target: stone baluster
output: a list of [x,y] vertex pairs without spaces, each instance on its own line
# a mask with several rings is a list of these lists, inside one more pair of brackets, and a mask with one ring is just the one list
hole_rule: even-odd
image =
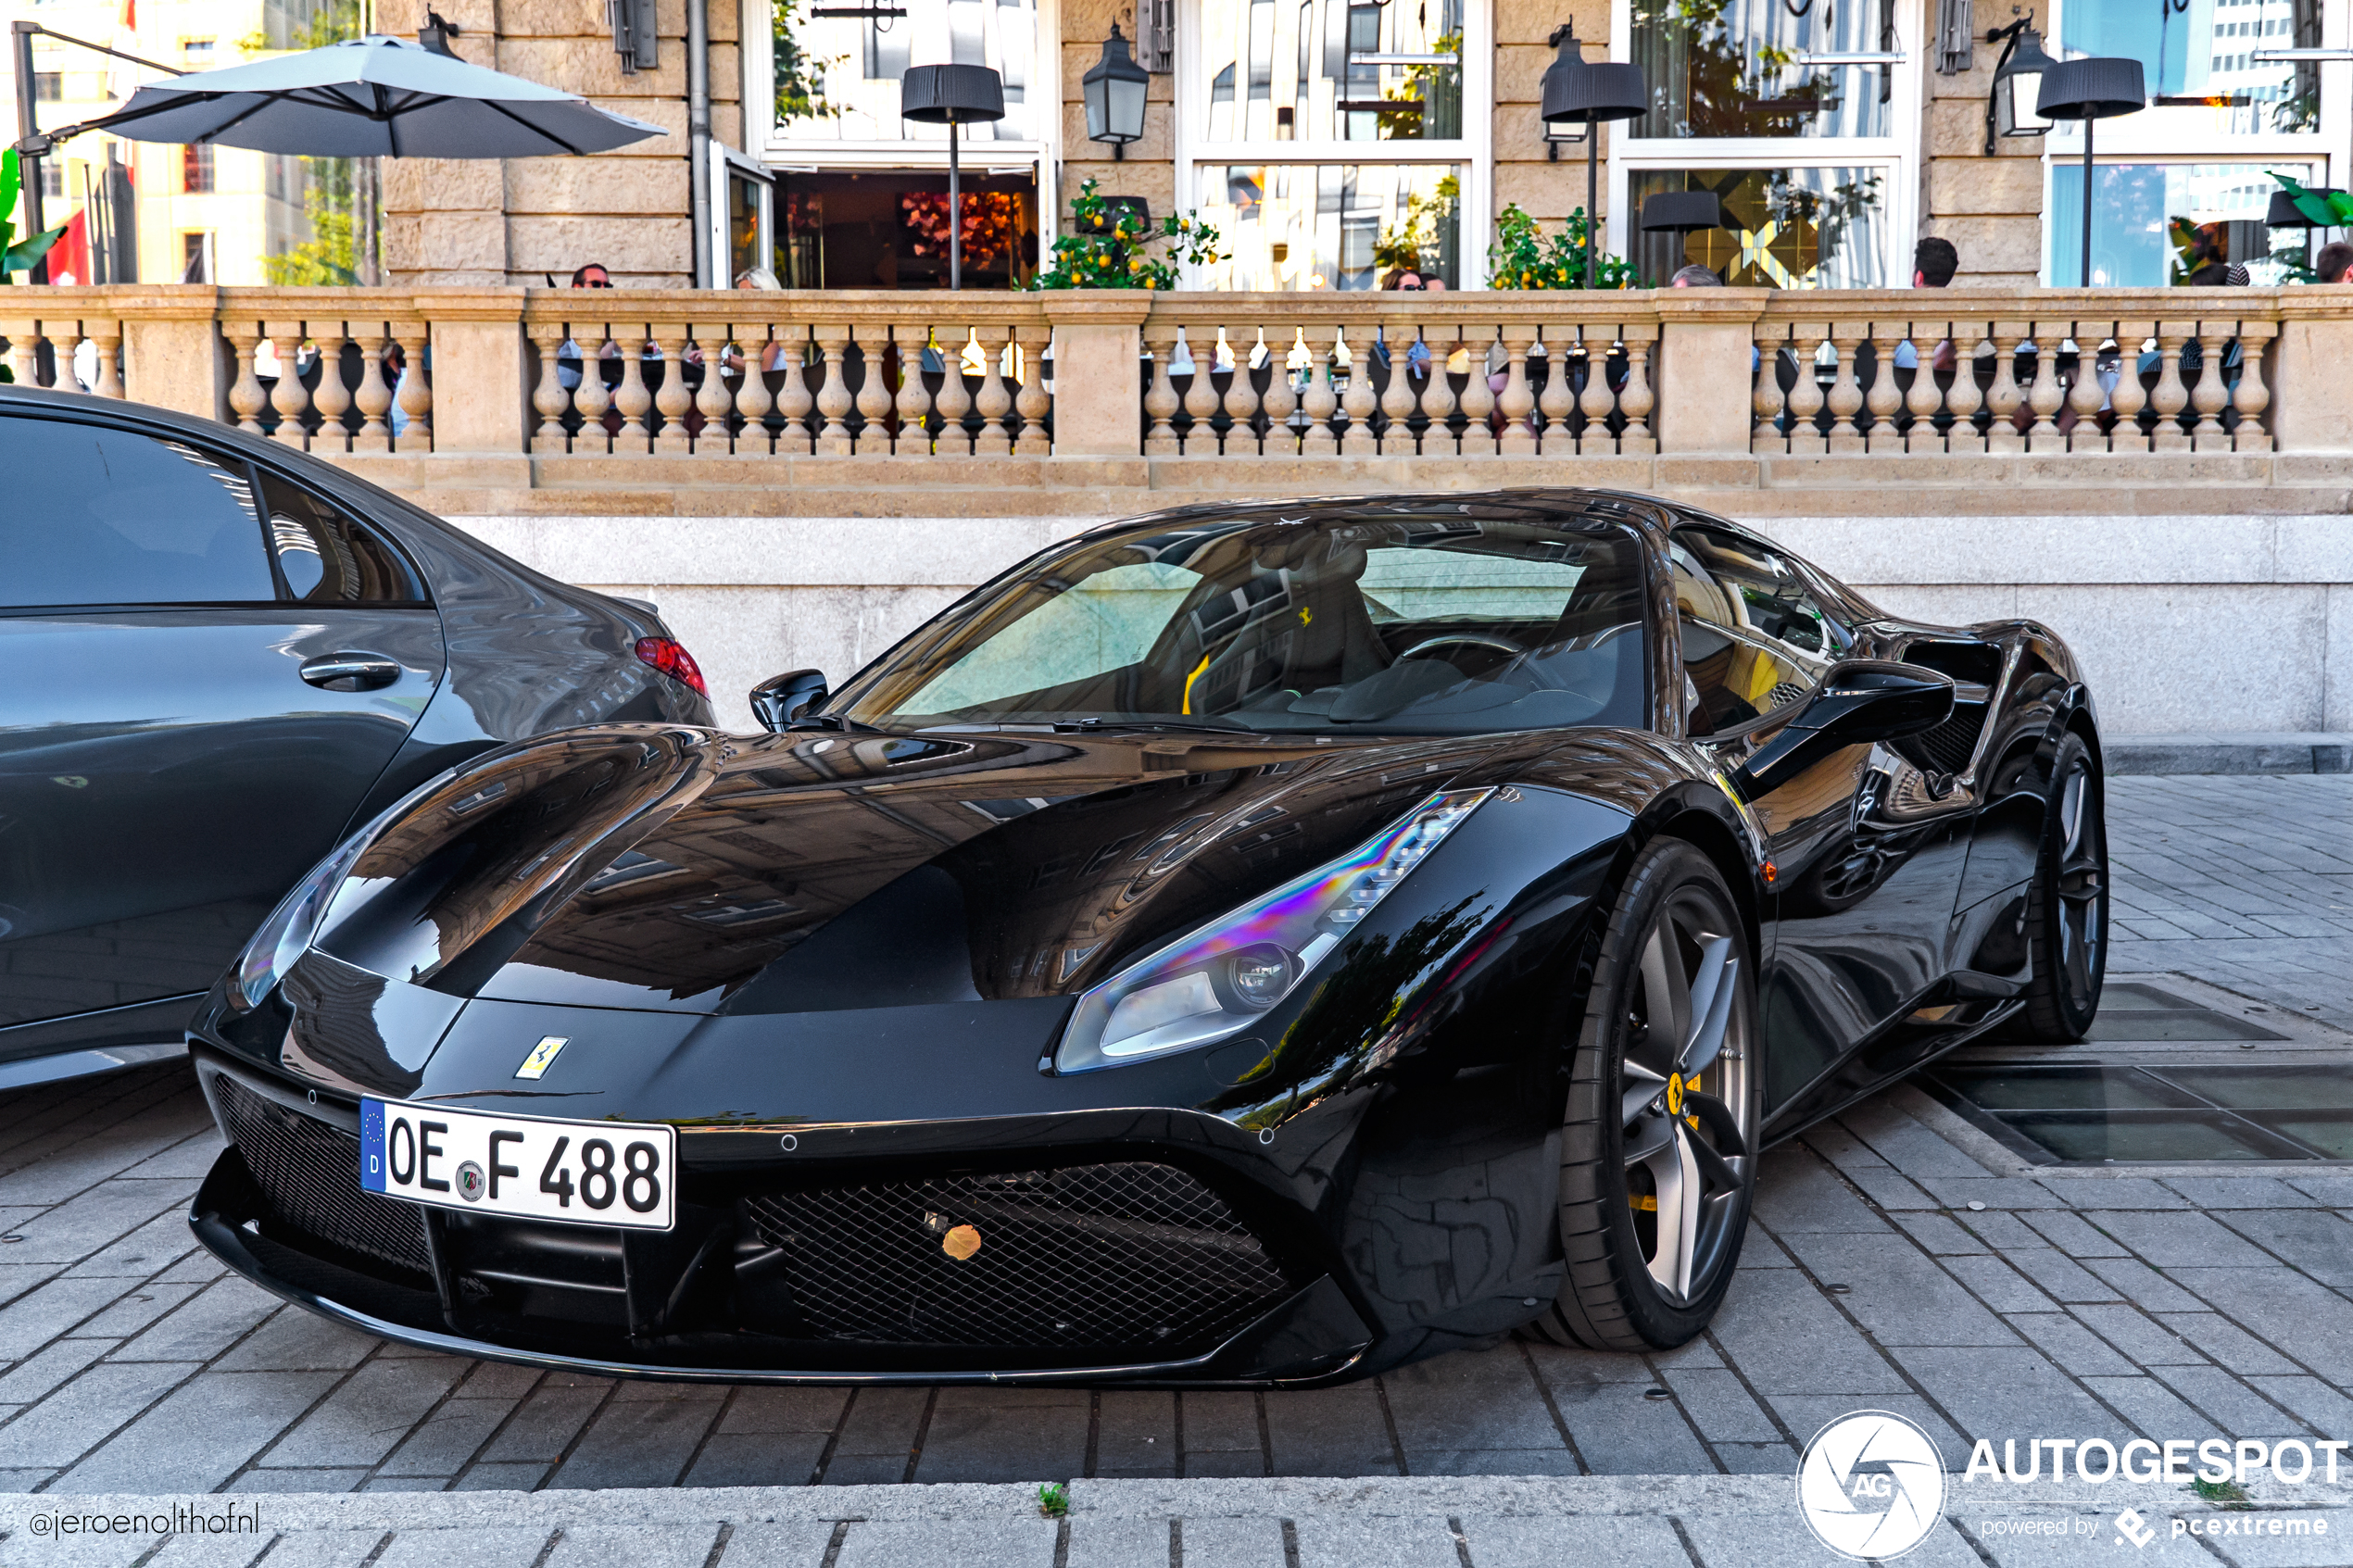
[[22,320],[9,324],[7,329],[14,384],[27,387],[38,385],[38,348],[41,337],[37,322]]
[[2106,451],[2108,443],[2099,427],[2099,413],[2103,394],[2097,371],[2099,345],[2108,332],[2108,322],[2080,321],[2075,323],[2074,340],[2077,345],[2076,367],[2067,389],[2065,406],[2075,417],[2066,445],[2071,452]]
[[[715,324],[698,330],[698,342],[707,332],[710,339],[705,345],[702,384],[695,393],[694,407],[700,419],[700,427],[693,443],[697,455],[726,455],[732,452],[730,420],[735,403],[725,377],[730,347],[735,346],[733,328]],[[746,358],[747,374],[756,374],[755,359]]]
[[769,345],[768,328],[754,322],[746,332],[739,329],[737,343],[743,354],[744,371],[734,399],[739,425],[733,437],[733,450],[739,455],[767,456],[772,448],[772,437],[765,420],[775,401],[766,383],[764,368]]
[[349,433],[342,421],[352,402],[351,392],[343,380],[342,352],[346,340],[341,320],[308,322],[311,339],[317,351],[318,378],[316,386],[309,394],[308,402],[319,417],[318,429],[309,441],[308,449],[321,453],[343,453],[349,448]]
[[2243,353],[2242,373],[2232,397],[2232,406],[2239,417],[2233,435],[2234,449],[2241,452],[2271,452],[2275,444],[2264,420],[2271,395],[2264,375],[2264,356],[2278,329],[2275,323],[2255,320],[2240,321],[2238,331]]
[[1390,362],[1388,384],[1378,395],[1378,404],[1385,421],[1380,436],[1379,450],[1386,455],[1413,455],[1418,447],[1410,424],[1418,400],[1412,381],[1412,349],[1419,340],[1419,329],[1411,323],[1402,323],[1392,319],[1381,324]]
[[823,380],[814,398],[817,420],[814,431],[814,451],[819,455],[849,456],[855,448],[846,418],[855,406],[847,385],[844,361],[852,332],[847,323],[819,324],[816,334]]
[[1504,455],[1536,456],[1539,445],[1532,418],[1536,399],[1527,373],[1527,358],[1535,339],[1535,329],[1515,323],[1504,327],[1506,382],[1497,403],[1505,420],[1498,448]]
[[[238,428],[257,437],[264,433],[258,415],[269,403],[255,369],[255,356],[263,333],[259,323],[252,322],[223,323],[222,332],[232,345],[237,372],[228,393],[228,402],[237,417]],[[35,384],[29,335],[19,369],[19,384]]]
[[1011,448],[1023,456],[1047,456],[1051,450],[1046,423],[1052,403],[1043,385],[1043,365],[1051,339],[1051,328],[1041,324],[1025,323],[1013,331],[1017,352],[1018,386],[1013,400],[1013,410],[1020,423]]
[[2017,412],[2024,404],[2024,391],[2016,381],[2016,361],[2019,345],[2029,337],[2030,324],[2017,321],[1996,321],[1990,335],[1994,346],[1994,379],[1986,395],[1991,419],[1987,432],[1987,451],[1992,454],[2016,454],[2025,450],[2025,442],[2016,424]]
[[984,366],[980,387],[974,405],[983,422],[975,442],[976,456],[1009,456],[1013,448],[1005,420],[1014,406],[1012,392],[1007,388],[1001,370],[1008,340],[993,332],[980,341]]
[[2063,332],[2063,324],[2045,320],[2032,324],[2032,340],[2036,347],[2036,369],[2024,401],[2032,420],[2025,433],[2029,451],[2043,453],[2063,450],[2065,444],[2057,430],[2057,416],[2065,400],[2056,370]]
[[1174,420],[1183,405],[1173,383],[1177,333],[1176,327],[1155,318],[1148,321],[1142,330],[1146,350],[1151,359],[1151,384],[1144,395],[1143,405],[1148,422],[1144,450],[1147,458],[1177,456],[1181,450]]
[[1213,422],[1223,403],[1214,383],[1219,330],[1212,325],[1188,324],[1184,333],[1192,369],[1190,381],[1181,401],[1190,422],[1184,433],[1184,451],[1190,456],[1216,456],[1219,450]]
[[360,383],[354,393],[354,402],[363,419],[361,428],[354,436],[351,449],[356,453],[381,453],[390,450],[389,428],[385,417],[391,406],[391,389],[384,375],[384,358],[388,344],[378,322],[353,323],[355,337],[359,345],[362,371]]
[[[300,450],[308,449],[308,442],[303,420],[311,405],[310,391],[303,385],[298,370],[301,345],[306,335],[302,323],[296,321],[264,323],[279,361],[279,375],[268,399],[279,417],[271,437],[274,441]],[[70,363],[61,358],[61,371]]]
[[1790,439],[1780,427],[1780,417],[1789,403],[1779,383],[1780,355],[1789,345],[1789,330],[1785,325],[1759,323],[1755,330],[1755,350],[1756,362],[1752,399],[1752,454],[1765,454],[1790,450]]
[[[569,450],[562,420],[571,404],[571,394],[561,385],[560,353],[566,335],[562,323],[535,321],[529,324],[528,334],[537,355],[538,377],[530,400],[539,420],[528,441],[527,450],[535,455],[560,455]],[[331,378],[323,370],[320,390],[323,395]],[[595,361],[583,359],[584,379]],[[324,395],[319,399],[324,415]],[[340,385],[339,374],[333,379]]]
[[887,422],[895,409],[895,397],[887,383],[887,364],[890,346],[887,328],[875,323],[861,327],[856,341],[862,361],[862,380],[853,397],[853,407],[862,421],[855,438],[856,450],[863,455],[888,456],[892,450]]
[[575,453],[607,454],[614,448],[612,434],[608,426],[607,416],[614,408],[614,389],[605,383],[603,349],[608,342],[608,325],[600,322],[584,324],[573,322],[574,344],[581,355],[581,381],[573,399],[581,419],[581,426],[572,444]]
[[900,383],[894,403],[899,427],[894,452],[902,458],[925,458],[931,454],[931,438],[928,424],[931,409],[931,395],[924,379],[924,357],[929,343],[929,329],[924,325],[901,326],[893,328],[893,351],[897,359]]
[[2224,378],[2224,359],[2229,345],[2235,335],[2235,320],[2202,320],[2197,327],[2202,348],[2202,365],[2199,382],[2191,394],[2191,406],[2196,420],[2190,433],[2194,450],[2204,452],[2233,450],[2232,438],[2221,416],[2231,401],[2231,391]]
[[973,408],[972,391],[965,384],[965,355],[975,335],[970,326],[960,324],[943,332],[939,350],[944,374],[937,402],[939,426],[934,447],[936,457],[969,457],[974,447],[964,421]]
[[2156,333],[2160,358],[2159,378],[2151,401],[2158,416],[2152,445],[2154,452],[2185,452],[2193,449],[2190,436],[2183,431],[2178,417],[2188,405],[2189,392],[2182,378],[2180,361],[2183,347],[2195,329],[2190,323],[2161,321]]
[[[654,449],[665,455],[686,455],[692,450],[687,416],[695,405],[694,393],[687,387],[686,352],[688,341],[688,328],[682,320],[652,323],[648,332],[661,358],[663,380],[654,401],[661,418],[661,427],[654,441]],[[707,362],[704,368],[707,379],[711,368]]]
[[1372,383],[1370,350],[1347,344],[1343,328],[1337,337],[1335,353],[1346,357],[1348,385],[1341,398],[1341,408],[1347,418],[1344,449],[1351,455],[1369,455],[1376,450],[1371,420],[1378,405]]
[[[1935,420],[1944,401],[1935,381],[1934,363],[1940,343],[1950,340],[1947,323],[1912,321],[1907,323],[1906,337],[1914,351],[1916,365],[1913,383],[1904,395],[1903,404],[1912,420],[1901,449],[1914,453],[1943,452],[1945,448],[1944,437],[1936,428]],[[1893,445],[1882,447],[1874,431],[1873,450],[1894,450]],[[1941,334],[1933,341],[1923,341],[1924,331]],[[1893,381],[1892,353],[1888,370],[1889,380]]]
[[2115,420],[2110,435],[2110,449],[2119,452],[2147,452],[2150,448],[2150,435],[2141,428],[2140,417],[2147,407],[2149,390],[2141,383],[2140,362],[2145,344],[2156,335],[2156,324],[2148,320],[2118,322],[2116,331],[2119,348],[2119,379],[2110,395]]
[[1977,454],[1985,451],[1984,438],[1975,425],[1975,417],[1984,406],[1984,395],[1975,377],[1979,347],[1983,346],[1982,334],[1975,322],[1954,324],[1955,377],[1945,402],[1953,419],[1946,438],[1946,450],[1955,453]]
[[120,330],[119,321],[107,320],[90,324],[94,328],[91,339],[94,345],[95,367],[95,382],[92,389],[95,395],[117,399],[124,399],[125,390],[120,371]]
[[780,455],[796,456],[808,455],[815,449],[809,426],[815,401],[807,378],[811,347],[808,327],[797,324],[787,327],[779,337],[778,365],[783,373],[775,406],[784,424],[775,438],[774,450]]
[[653,395],[645,383],[643,356],[646,340],[644,326],[636,323],[619,324],[613,332],[623,377],[613,393],[612,402],[621,416],[622,426],[613,442],[614,452],[644,456],[651,451],[651,433],[647,418],[655,406]]
[[1540,447],[1544,456],[1573,456],[1577,450],[1575,418],[1579,402],[1572,383],[1579,330],[1567,322],[1546,324],[1535,357],[1547,366],[1546,383],[1537,400],[1537,412],[1541,417]]
[[1265,342],[1262,328],[1253,330],[1253,341],[1236,347],[1229,337],[1223,339],[1225,349],[1234,367],[1225,402],[1230,424],[1224,444],[1225,456],[1235,458],[1253,458],[1261,455],[1260,416],[1265,401],[1256,387],[1257,358],[1264,350],[1271,358],[1272,351]]
[[1825,397],[1818,377],[1818,358],[1822,340],[1813,336],[1816,327],[1800,322],[1790,346],[1797,374],[1787,398],[1789,417],[1789,450],[1795,455],[1817,456],[1827,449],[1816,419],[1825,405]]
[[1658,332],[1656,323],[1624,323],[1618,332],[1626,353],[1626,379],[1617,400],[1625,422],[1617,442],[1618,452],[1628,455],[1649,455],[1656,452],[1656,440],[1650,418],[1655,407],[1651,368]]
[[[1617,401],[1608,383],[1609,360],[1613,345],[1609,328],[1581,324],[1579,334],[1584,352],[1586,383],[1578,395],[1578,410],[1582,417],[1576,451],[1588,455],[1608,455],[1616,449],[1607,423]],[[1562,379],[1567,382],[1567,366],[1564,362]]]
[[1329,457],[1338,455],[1339,443],[1331,422],[1340,404],[1331,382],[1334,347],[1310,344],[1309,382],[1302,404],[1308,421],[1302,439],[1302,455],[1309,457]]
[[419,454],[432,451],[432,400],[425,357],[429,339],[426,322],[415,320],[392,323],[393,334],[402,355],[403,371],[394,394],[405,417],[404,429],[396,441],[399,450]]
[[[1265,426],[1261,449],[1265,456],[1296,456],[1301,438],[1290,420],[1300,403],[1290,361],[1294,345],[1267,343],[1269,371],[1267,387],[1260,401]],[[1303,335],[1295,329],[1295,344],[1303,349]]]
[[1898,429],[1898,418],[1905,407],[1904,394],[1897,383],[1895,353],[1905,329],[1898,323],[1876,320],[1870,324],[1870,340],[1874,354],[1873,382],[1865,397],[1865,407],[1871,418],[1871,427],[1867,437],[1867,450],[1876,454],[1903,452],[1905,445]]
[[1489,364],[1495,339],[1494,327],[1462,329],[1467,375],[1459,406],[1466,420],[1461,437],[1461,453],[1466,456],[1491,456],[1499,450],[1490,419],[1497,408],[1496,395],[1491,384]]
[[1831,323],[1830,335],[1837,359],[1834,381],[1826,398],[1832,420],[1826,445],[1830,453],[1861,453],[1867,449],[1867,443],[1856,419],[1866,404],[1858,370],[1859,346],[1869,330],[1865,322],[1835,321]]

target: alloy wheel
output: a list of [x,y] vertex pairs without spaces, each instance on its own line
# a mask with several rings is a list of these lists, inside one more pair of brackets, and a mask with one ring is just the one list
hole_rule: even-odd
[[1630,998],[1621,1078],[1621,1146],[1627,1196],[1650,1278],[1665,1299],[1679,1306],[1688,1304],[1734,1243],[1754,1150],[1749,1117],[1750,1019],[1742,1000],[1739,945],[1725,915],[1696,891],[1686,887],[1661,909],[1640,955],[1639,981]]
[[2105,846],[2089,763],[2079,761],[2062,781],[2058,806],[2061,840],[2057,866],[2059,969],[2066,993],[2078,1006],[2087,1005],[2098,984],[2100,950],[2105,938],[2107,890]]

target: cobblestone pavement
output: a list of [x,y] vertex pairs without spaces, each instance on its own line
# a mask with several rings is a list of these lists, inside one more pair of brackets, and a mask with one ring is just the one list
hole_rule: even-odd
[[[230,1276],[193,1245],[182,1215],[219,1145],[183,1068],[172,1064],[0,1096],[0,1489],[68,1495],[724,1486],[1220,1477],[1791,1476],[1802,1443],[1830,1419],[1865,1406],[1898,1411],[1927,1428],[1957,1468],[1976,1437],[2353,1438],[2353,1167],[2032,1168],[1914,1087],[1903,1085],[1770,1155],[1743,1267],[1713,1331],[1680,1350],[1643,1359],[1515,1343],[1429,1361],[1353,1386],[1304,1393],[688,1386],[625,1383],[422,1354],[329,1325]],[[2345,1022],[2347,922],[2329,899],[2353,865],[2322,852],[2353,811],[2353,779],[2119,779],[2110,787],[2125,921],[2115,968],[2184,975],[2160,984],[2217,1009],[2266,1017],[2280,1034],[2261,1060],[2353,1061]],[[2208,854],[2204,839],[2228,834],[2232,857]]]

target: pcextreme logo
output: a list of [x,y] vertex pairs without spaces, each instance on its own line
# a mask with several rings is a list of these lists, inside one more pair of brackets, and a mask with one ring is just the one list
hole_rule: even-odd
[[1946,1484],[1944,1465],[1935,1444],[1917,1424],[1889,1411],[1863,1411],[1834,1420],[1814,1436],[1801,1459],[1796,1487],[1799,1511],[1817,1538],[1831,1551],[1854,1561],[1894,1559],[1909,1551],[1925,1538],[1943,1513]]

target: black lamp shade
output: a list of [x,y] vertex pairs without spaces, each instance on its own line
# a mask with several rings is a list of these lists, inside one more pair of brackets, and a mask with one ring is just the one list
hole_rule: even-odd
[[2000,134],[2006,137],[2041,136],[2049,132],[2052,121],[2039,111],[2038,103],[2045,76],[2056,64],[2044,50],[2039,33],[2031,29],[2023,30],[2008,57],[1997,69],[1993,86],[1996,124]]
[[1715,191],[1660,192],[1646,198],[1641,210],[1640,228],[1645,232],[1686,232],[1725,227],[1720,201]]
[[1124,38],[1117,24],[1114,23],[1100,61],[1082,77],[1082,90],[1088,140],[1121,146],[1142,139],[1150,73],[1133,59],[1128,41]]
[[901,117],[911,121],[938,124],[963,124],[1001,119],[1005,114],[1001,78],[997,70],[984,66],[955,64],[911,67],[902,76]]
[[[2293,196],[2285,190],[2271,193],[2265,226],[2270,229],[2331,227],[2335,225],[2317,223],[2298,208]],[[2330,188],[2306,187],[2310,194],[2323,197],[2343,193]]]
[[2050,67],[2043,75],[2036,106],[2038,114],[2049,119],[2093,119],[2135,113],[2147,106],[2143,64],[2135,57],[2089,57],[2060,62]]
[[1640,67],[1628,63],[1570,61],[1565,43],[1562,57],[1547,69],[1542,83],[1541,119],[1549,123],[1567,121],[1582,123],[1629,119],[1648,112],[1649,94]]

